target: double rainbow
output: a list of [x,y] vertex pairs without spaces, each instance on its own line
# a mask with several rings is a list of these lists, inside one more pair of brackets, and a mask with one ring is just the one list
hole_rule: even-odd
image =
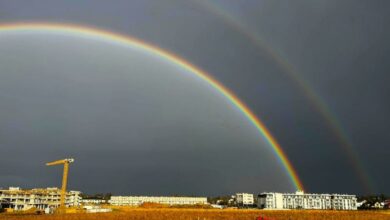
[[287,157],[285,153],[279,144],[265,125],[237,96],[218,81],[204,71],[178,56],[172,53],[140,40],[129,36],[126,36],[115,33],[88,27],[65,24],[43,23],[13,23],[11,24],[0,24],[0,37],[2,32],[19,31],[23,32],[28,31],[42,31],[59,33],[72,34],[78,36],[94,38],[100,39],[121,44],[125,46],[129,46],[149,52],[161,58],[169,61],[193,74],[206,82],[225,97],[245,115],[265,139],[272,148],[274,153],[282,164],[292,183],[298,191],[304,189],[301,181],[298,176],[296,171]]

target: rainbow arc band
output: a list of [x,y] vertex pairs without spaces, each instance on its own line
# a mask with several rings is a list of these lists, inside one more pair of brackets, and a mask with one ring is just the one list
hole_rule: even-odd
[[172,53],[140,40],[132,37],[98,29],[88,27],[69,24],[45,23],[7,23],[5,24],[0,24],[0,38],[1,36],[1,32],[20,31],[43,31],[59,33],[66,33],[80,36],[96,38],[118,43],[129,46],[149,52],[178,66],[188,71],[206,82],[225,97],[245,115],[265,139],[272,148],[274,153],[282,164],[296,190],[304,190],[303,184],[299,178],[296,171],[287,157],[285,153],[279,144],[265,125],[237,96],[218,81],[204,71],[178,56]]
[[374,183],[357,151],[354,146],[347,132],[338,119],[336,115],[325,101],[313,88],[310,84],[296,69],[288,60],[282,52],[271,47],[260,33],[255,32],[243,21],[228,10],[223,4],[214,1],[200,0],[195,2],[200,6],[210,12],[210,13],[219,17],[235,30],[244,36],[256,47],[262,52],[266,53],[295,84],[302,90],[303,94],[323,118],[326,124],[338,139],[339,144],[343,149],[347,155],[350,163],[355,173],[361,182],[367,194],[374,192]]

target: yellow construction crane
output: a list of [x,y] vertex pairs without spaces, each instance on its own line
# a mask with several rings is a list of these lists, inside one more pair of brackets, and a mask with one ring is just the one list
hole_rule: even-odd
[[66,158],[68,159],[59,160],[47,163],[45,164],[48,166],[60,165],[62,164],[64,165],[62,183],[61,193],[60,202],[60,209],[65,209],[66,191],[67,183],[69,168],[69,164],[74,162],[74,159],[72,158]]

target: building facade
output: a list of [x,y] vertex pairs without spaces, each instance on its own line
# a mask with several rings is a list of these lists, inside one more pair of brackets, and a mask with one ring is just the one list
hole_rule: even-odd
[[240,206],[253,206],[254,204],[254,196],[253,194],[245,193],[236,193],[235,197],[237,205]]
[[[11,208],[15,210],[27,210],[31,208],[35,208],[40,210],[44,210],[46,208],[51,207],[55,208],[59,207],[60,203],[60,195],[61,190],[57,188],[48,188],[40,189],[42,188],[30,189],[26,190],[19,187],[9,187],[9,189],[4,190],[0,188],[0,208]],[[81,203],[80,191],[68,191],[66,198],[66,206],[79,206]]]
[[337,194],[307,194],[301,191],[297,191],[296,193],[263,193],[258,196],[258,207],[265,209],[315,209],[352,210],[357,210],[357,199],[355,195]]
[[138,206],[144,203],[156,203],[170,205],[188,205],[207,204],[207,198],[205,197],[161,197],[141,196],[111,196],[111,198],[108,202],[112,205],[121,206]]
[[82,203],[85,204],[95,204],[95,205],[99,204],[103,204],[107,202],[106,200],[100,199],[82,199]]

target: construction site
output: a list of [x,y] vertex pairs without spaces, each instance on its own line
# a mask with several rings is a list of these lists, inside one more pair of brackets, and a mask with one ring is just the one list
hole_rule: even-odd
[[[69,165],[74,162],[74,159],[70,158],[46,163],[47,166],[63,166],[63,175],[61,188],[53,187],[46,188],[24,189],[17,187],[10,187],[7,189],[0,189],[0,210],[4,212],[0,214],[0,219],[8,220],[17,218],[21,220],[29,220],[33,219],[44,220],[50,220],[54,219],[63,220],[84,220],[109,219],[123,220],[128,219],[151,220],[185,219],[236,220],[257,219],[257,220],[298,219],[306,220],[313,219],[333,219],[337,220],[368,219],[390,219],[389,212],[351,211],[329,210],[272,210],[225,208],[223,210],[214,207],[209,204],[206,197],[156,197],[134,196],[111,196],[110,200],[99,200],[87,199],[83,201],[81,195],[81,191],[67,191],[67,186],[69,169]],[[250,193],[244,195],[254,197]],[[252,202],[253,198],[247,201]]]
[[67,187],[69,168],[69,164],[74,162],[74,158],[69,158],[46,163],[46,166],[52,166],[63,165],[63,173],[62,184],[61,189],[54,187],[42,188],[26,189],[22,189],[19,187],[10,187],[7,189],[0,189],[0,209],[4,210],[8,212],[33,210],[44,211],[45,213],[62,212],[66,212],[66,207],[77,207],[81,205],[81,200],[80,191],[67,191]]
[[[7,189],[0,189],[0,194],[1,208],[2,208],[10,212],[15,211],[25,211],[34,208],[38,210],[50,210],[49,213],[60,207],[61,203],[61,190],[56,187],[44,188],[26,189],[22,189],[19,187],[10,187]],[[78,206],[81,204],[81,200],[80,191],[70,191],[66,193],[65,207],[69,207],[74,206]]]
[[108,201],[100,200],[82,200],[81,193],[82,192],[73,190],[67,191],[67,188],[69,169],[70,164],[74,162],[74,158],[69,158],[46,163],[46,166],[63,166],[63,171],[62,184],[61,188],[56,187],[25,189],[18,187],[10,187],[7,189],[0,189],[0,211],[3,211],[7,213],[27,212],[52,214],[55,213],[76,213],[85,212],[89,213],[106,212],[111,212],[112,209],[100,206],[103,204],[114,206],[139,206],[145,203],[154,204],[163,204],[168,206],[181,205],[207,205],[207,197],[164,197],[142,196],[112,196]]

